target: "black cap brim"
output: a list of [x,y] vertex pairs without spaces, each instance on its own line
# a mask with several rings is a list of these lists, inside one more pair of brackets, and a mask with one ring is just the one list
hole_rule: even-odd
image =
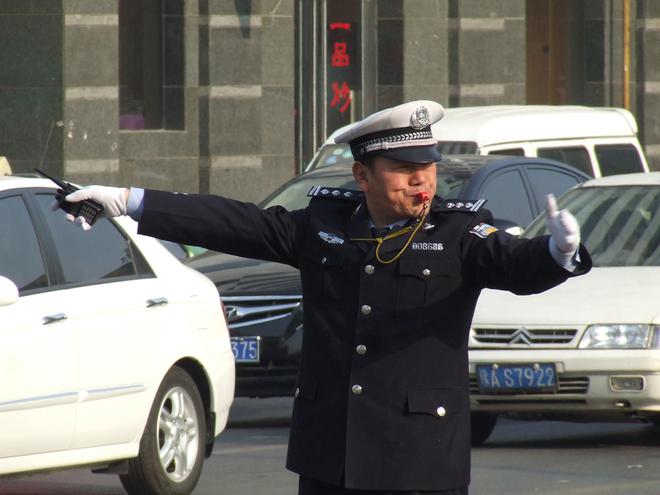
[[441,159],[441,155],[435,145],[430,146],[417,146],[386,150],[380,150],[369,155],[374,156],[382,156],[389,159],[409,163],[425,163],[436,162]]

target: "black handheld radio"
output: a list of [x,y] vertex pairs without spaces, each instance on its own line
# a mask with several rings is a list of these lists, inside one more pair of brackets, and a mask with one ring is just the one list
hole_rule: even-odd
[[40,170],[36,168],[34,170],[42,176],[51,180],[60,188],[56,197],[60,208],[75,218],[83,217],[90,226],[94,224],[95,221],[104,216],[104,209],[102,205],[93,200],[85,200],[78,202],[69,202],[64,199],[67,195],[80,189],[79,188],[63,180],[52,177]]

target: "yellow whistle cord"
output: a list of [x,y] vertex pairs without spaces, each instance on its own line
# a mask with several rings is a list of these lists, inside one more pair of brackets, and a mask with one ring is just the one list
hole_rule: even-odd
[[[423,224],[427,214],[425,205],[423,210],[415,226],[409,226],[383,237],[367,238],[350,238],[351,241],[378,242],[375,253],[376,259],[383,264],[389,264],[397,260],[406,250],[417,232]],[[384,242],[403,235],[408,232],[411,232],[410,236],[403,247],[398,252],[395,256],[388,260],[385,260],[380,257],[379,251]]]

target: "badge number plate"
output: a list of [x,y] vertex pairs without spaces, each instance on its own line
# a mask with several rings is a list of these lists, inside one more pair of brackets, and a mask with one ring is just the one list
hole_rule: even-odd
[[235,360],[236,363],[258,363],[260,359],[261,337],[255,336],[249,337],[231,337],[231,345]]
[[548,363],[543,364],[499,364],[477,365],[476,370],[479,390],[484,393],[506,393],[510,394],[521,393],[554,393],[557,389],[557,378],[555,365]]

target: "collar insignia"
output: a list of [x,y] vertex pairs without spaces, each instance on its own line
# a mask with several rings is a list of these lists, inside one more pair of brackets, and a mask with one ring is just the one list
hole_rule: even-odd
[[429,230],[435,227],[435,225],[431,223],[427,222],[425,222],[422,227],[424,231],[425,230]]

